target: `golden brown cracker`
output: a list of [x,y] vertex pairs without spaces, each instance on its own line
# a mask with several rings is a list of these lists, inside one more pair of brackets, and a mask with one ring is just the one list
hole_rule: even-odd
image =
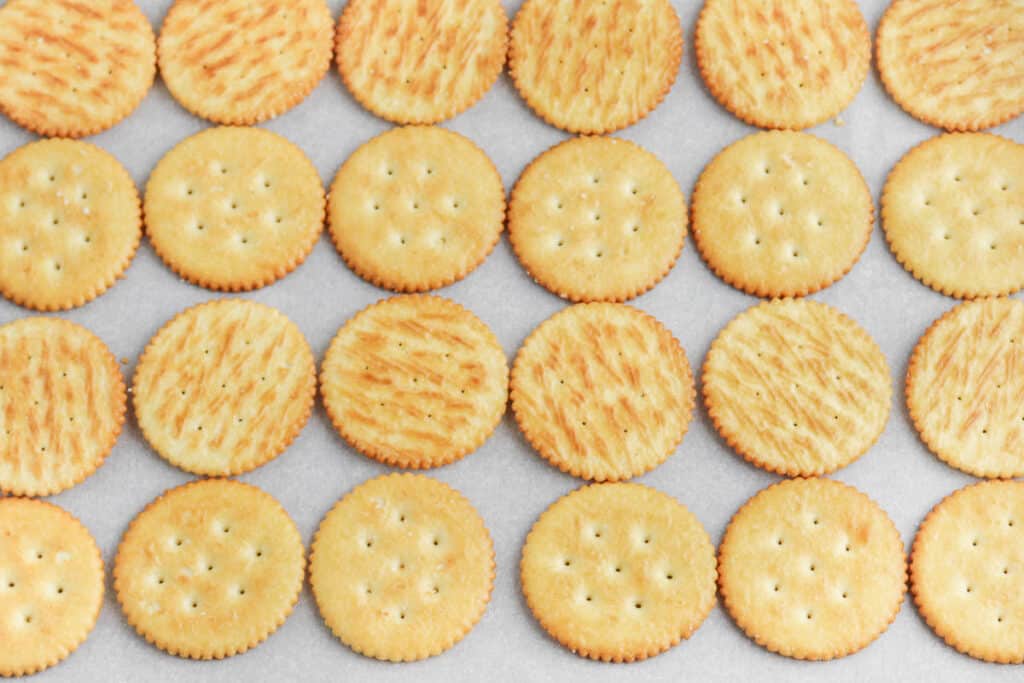
[[727,283],[755,296],[774,297],[804,296],[824,288],[846,275],[860,257],[869,241],[874,219],[874,204],[866,183],[856,166],[842,151],[823,140],[801,132],[777,131],[752,134],[721,151],[702,173],[692,196],[692,231],[697,248],[710,268]]
[[331,186],[328,208],[328,227],[336,248],[352,270],[375,285],[402,292],[424,291],[445,286],[465,277],[489,255],[501,236],[505,209],[504,188],[497,170],[482,150],[465,137],[438,127],[415,126],[393,129],[365,143],[342,165]]
[[339,72],[350,92],[364,107],[378,116],[400,124],[432,124],[453,117],[476,103],[495,83],[504,65],[507,46],[508,20],[499,0],[349,0],[342,13],[336,36],[336,50]]
[[533,110],[548,123],[573,133],[592,134],[608,133],[631,125],[651,112],[665,97],[675,81],[683,53],[683,37],[680,22],[669,0],[608,0],[600,3],[575,0],[526,0],[513,21],[509,51],[509,73],[519,93]]
[[668,168],[657,157],[631,142],[615,138],[585,137],[568,140],[544,152],[525,169],[512,192],[509,209],[509,239],[519,260],[535,280],[557,295],[575,301],[625,301],[650,289],[670,271],[683,247],[687,221],[686,200]]
[[722,438],[746,460],[767,470],[789,476],[808,476],[833,472],[860,457],[876,442],[888,420],[892,395],[892,382],[885,356],[868,332],[847,316],[825,304],[809,300],[778,300],[757,305],[736,317],[718,334],[706,357],[702,374],[703,394],[711,420]]
[[599,481],[618,481],[637,476],[661,464],[680,444],[691,420],[695,396],[694,381],[684,350],[666,327],[649,315],[622,303],[577,304],[555,314],[531,333],[517,354],[511,374],[511,407],[519,427],[534,449],[554,466],[577,477]]
[[593,484],[571,492],[551,505],[534,524],[523,547],[520,571],[522,589],[532,613],[554,639],[578,655],[598,660],[620,662],[641,660],[664,652],[695,633],[715,604],[715,548],[700,522],[687,508],[663,492],[638,484]]
[[257,128],[222,127],[207,129],[181,142],[162,158],[148,179],[144,203],[147,237],[160,257],[178,274],[193,283],[213,289],[232,291],[248,290],[268,285],[295,269],[309,254],[322,231],[326,201],[319,173],[300,148],[275,133]]
[[887,629],[900,609],[906,589],[906,559],[899,533],[886,513],[866,495],[841,482],[818,478],[786,480],[766,488],[749,500],[730,521],[719,549],[719,587],[723,603],[739,627],[754,641],[771,651],[798,659],[826,660],[849,655],[867,646]]
[[495,569],[493,543],[480,515],[466,498],[447,485],[424,475],[394,474],[377,477],[356,487],[340,500],[325,517],[315,535],[310,554],[310,584],[324,622],[342,642],[360,654],[388,661],[414,661],[439,654],[459,642],[483,616],[492,590]]
[[189,472],[210,476],[227,476],[245,473],[280,455],[304,427],[311,413],[316,388],[315,363],[311,350],[300,330],[279,311],[263,304],[237,299],[221,299],[194,306],[175,316],[154,335],[138,361],[133,382],[133,400],[136,418],[147,441],[165,460]]
[[355,315],[338,332],[324,356],[320,378],[324,405],[335,428],[360,453],[390,465],[418,469],[450,464],[477,449],[490,436],[503,416],[507,400],[508,370],[505,354],[491,330],[472,312],[445,298],[423,295],[403,295],[378,302]]
[[274,498],[258,488],[230,479],[198,480],[167,491],[151,503],[132,521],[119,545],[114,566],[114,588],[126,620],[149,642],[173,655],[195,659],[219,659],[241,653],[263,642],[287,619],[297,601],[304,578],[304,545],[294,522]]
[[164,20],[157,44],[158,60],[162,77],[174,98],[193,114],[221,124],[249,125],[272,118],[294,107],[311,93],[329,68],[333,49],[333,19],[324,0],[270,0],[256,4],[245,0],[175,0]]

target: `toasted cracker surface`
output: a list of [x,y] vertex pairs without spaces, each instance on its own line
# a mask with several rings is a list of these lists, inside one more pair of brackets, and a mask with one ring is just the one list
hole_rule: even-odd
[[880,21],[876,41],[878,69],[885,87],[900,106],[913,116],[930,124],[950,130],[976,131],[1000,124],[1024,111],[1024,13],[1019,0],[894,0]]
[[536,281],[560,296],[576,301],[623,301],[649,290],[669,272],[683,247],[688,215],[684,196],[669,170],[657,157],[629,141],[614,138],[586,137],[565,141],[536,158],[522,174],[511,195],[509,210],[509,238],[518,258]]
[[750,499],[730,521],[719,549],[719,587],[723,603],[739,627],[758,644],[774,652],[799,659],[825,660],[844,656],[864,648],[886,630],[900,609],[906,589],[906,562],[900,534],[884,511],[866,495],[843,483],[826,479],[791,479],[769,486]]
[[126,619],[146,640],[170,654],[195,659],[219,659],[244,652],[264,641],[287,619],[298,599],[304,576],[304,547],[299,532],[289,515],[272,496],[253,486],[232,480],[214,479],[192,482],[163,493],[134,519],[120,542],[114,566],[114,588]]
[[462,640],[484,614],[492,589],[495,569],[493,543],[481,517],[466,498],[445,484],[421,474],[397,473],[366,481],[343,497],[324,518],[313,541],[310,560],[310,583],[323,620],[340,640],[360,654],[389,661],[412,661],[440,654]]
[[311,412],[316,388],[314,355],[300,330],[279,311],[263,304],[237,299],[221,299],[189,308],[165,324],[150,341],[138,362],[133,382],[133,400],[136,418],[147,441],[165,459],[186,471],[209,476],[228,476],[250,471],[282,453],[304,427]]
[[571,306],[546,320],[527,338],[516,357],[511,376],[511,406],[522,433],[538,453],[556,467],[575,476],[598,481],[618,481],[637,476],[661,464],[680,444],[691,420],[695,394],[693,377],[683,348],[666,327],[647,314],[624,304],[594,303]]
[[437,123],[461,113],[477,102],[497,80],[505,61],[507,46],[508,20],[499,0],[350,0],[342,13],[336,36],[336,50],[339,72],[349,90],[362,105],[378,116],[399,123]]
[[505,197],[500,175],[482,150],[465,137],[438,127],[414,126],[390,130],[364,144],[342,165],[331,187],[328,211],[328,223],[331,236],[344,261],[360,276],[378,286],[405,292],[424,291],[445,286],[465,277],[487,257],[497,243],[504,225]]
[[338,432],[360,453],[391,465],[418,469],[448,464],[476,450],[490,436],[503,416],[507,400],[508,372],[506,357],[494,334],[473,313],[454,302],[436,296],[404,295],[377,302],[354,316],[338,331],[325,355],[319,380],[326,410]]
[[520,567],[522,588],[530,609],[546,631],[561,644],[581,656],[616,662],[641,660],[667,650],[695,633],[715,604],[715,548],[698,519],[681,504],[664,493],[640,484],[594,484],[572,492],[551,505],[535,523],[524,545]]
[[326,199],[318,172],[303,151],[281,136],[258,128],[223,127],[207,129],[181,142],[163,157],[151,174],[146,189],[144,204],[147,236],[157,253],[176,273],[196,284],[215,289],[233,291],[248,290],[267,285],[295,269],[309,254],[322,231]]

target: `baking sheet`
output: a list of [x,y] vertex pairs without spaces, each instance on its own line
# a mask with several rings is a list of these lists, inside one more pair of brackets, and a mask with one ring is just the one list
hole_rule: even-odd
[[[398,665],[362,658],[339,643],[321,622],[307,587],[294,613],[275,635],[251,652],[219,662],[193,662],[164,654],[140,638],[122,618],[109,581],[109,569],[119,540],[128,523],[154,496],[193,477],[165,463],[146,444],[131,417],[107,462],[83,483],[50,499],[79,516],[97,538],[108,566],[108,596],[93,634],[68,660],[36,677],[45,680],[328,680],[450,681],[733,679],[749,675],[778,680],[864,680],[912,677],[931,680],[1010,680],[1021,668],[984,664],[957,653],[934,636],[908,600],[887,633],[859,654],[826,663],[796,662],[761,649],[738,630],[719,605],[689,641],[641,664],[601,664],[576,657],[549,639],[534,621],[518,590],[519,549],[534,519],[553,501],[583,483],[548,466],[521,437],[508,413],[493,437],[475,454],[431,473],[465,493],[487,521],[496,545],[497,575],[493,598],[483,621],[457,647],[425,662]],[[877,445],[834,477],[862,489],[881,504],[894,520],[909,547],[917,525],[935,502],[973,479],[941,463],[916,439],[902,400],[903,378],[912,347],[931,321],[956,303],[916,282],[891,256],[878,226],[861,260],[846,278],[813,297],[838,307],[867,328],[888,357],[894,381],[893,415]],[[674,0],[686,32],[687,52],[677,82],[662,106],[621,134],[663,158],[689,197],[698,173],[720,149],[754,130],[720,109],[705,91],[694,64],[692,30],[701,4],[698,0]],[[308,545],[319,521],[336,500],[355,485],[389,470],[350,449],[331,427],[320,404],[304,431],[283,456],[240,478],[273,493],[295,519]],[[168,319],[184,308],[222,295],[186,284],[163,265],[145,241],[122,282],[85,307],[60,315],[93,329],[117,356],[131,359],[124,369],[128,379],[147,340]],[[677,496],[699,517],[717,544],[732,513],[754,493],[778,479],[746,463],[717,437],[701,405],[680,448],[663,465],[637,480]],[[349,272],[325,236],[305,264],[277,284],[242,296],[278,307],[302,329],[320,359],[334,333],[353,313],[388,295]],[[662,283],[633,303],[663,321],[682,342],[695,369],[716,334],[735,315],[758,301],[721,283],[700,260],[689,239],[674,269]],[[490,258],[468,278],[439,292],[471,308],[495,331],[510,360],[531,329],[567,304],[530,281],[504,238]],[[849,153],[868,180],[876,202],[887,171],[911,147],[938,132],[905,114],[886,96],[876,72],[843,115],[845,126],[827,123],[812,130]],[[390,127],[363,110],[345,90],[334,69],[302,105],[264,125],[296,142],[312,159],[327,185],[340,164],[360,144]],[[531,158],[569,136],[543,122],[522,103],[505,74],[478,105],[445,125],[475,140],[495,162],[508,188]],[[174,144],[209,125],[178,107],[159,81],[132,117],[92,139],[126,165],[141,188],[155,164]],[[35,138],[5,119],[0,121],[0,155]],[[159,26],[171,0],[138,0],[155,27]],[[859,0],[872,31],[886,6],[886,0]],[[1024,119],[1017,119],[994,130],[1024,143]],[[0,323],[31,314],[5,301],[0,301]],[[505,0],[510,17],[521,3]],[[330,0],[336,17],[345,0]]]

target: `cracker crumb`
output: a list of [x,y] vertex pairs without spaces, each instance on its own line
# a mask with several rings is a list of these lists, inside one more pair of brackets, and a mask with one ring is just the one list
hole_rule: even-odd
[[846,124],[845,120],[841,116],[837,116],[834,120],[834,124],[838,127],[844,127]]
[[120,359],[120,363],[124,365],[126,365],[129,363],[129,359],[126,357],[121,357]]

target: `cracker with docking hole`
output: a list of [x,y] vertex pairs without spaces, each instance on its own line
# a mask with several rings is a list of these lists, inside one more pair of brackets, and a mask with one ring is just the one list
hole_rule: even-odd
[[910,567],[912,593],[919,611],[932,630],[958,651],[980,660],[1008,664],[1024,664],[1024,594],[1020,589],[1020,577],[1024,570],[1024,483],[1016,481],[989,481],[970,485],[951,494],[934,507],[920,526],[912,548]]
[[905,111],[928,124],[952,130],[975,131],[1001,124],[1024,111],[1024,12],[1019,0],[894,0],[879,22],[876,41],[878,71],[888,92]]
[[981,133],[944,134],[925,141],[906,154],[891,171],[884,185],[881,201],[882,225],[889,245],[898,261],[919,281],[946,295],[966,299],[1010,294],[1024,287],[1024,145],[994,135]]
[[121,431],[126,410],[125,384],[115,357],[100,339],[82,326],[57,318],[34,317],[16,320],[0,326],[0,490],[7,494],[25,496],[49,496],[80,483],[101,465],[113,447]]
[[0,499],[0,676],[20,676],[32,674],[52,666],[66,658],[84,642],[96,624],[104,596],[104,569],[101,554],[90,532],[72,515],[54,504],[36,500],[9,497]]
[[298,327],[276,309],[255,302],[236,299],[221,299],[194,306],[175,316],[152,337],[137,364],[133,382],[133,403],[138,424],[148,443],[171,464],[195,474],[210,476],[232,476],[255,469],[281,454],[304,427],[311,413],[316,389],[315,363],[312,351]]
[[827,660],[852,654],[867,646],[887,629],[899,611],[906,591],[906,560],[900,535],[889,517],[875,502],[853,487],[828,479],[789,479],[770,486],[752,497],[730,521],[719,549],[719,585],[721,600],[736,623],[751,639],[772,652],[799,659]]
[[437,123],[461,113],[477,102],[496,83],[505,62],[508,38],[508,19],[499,0],[350,0],[342,12],[336,35],[336,50],[339,72],[346,86],[358,102],[375,115],[400,124],[426,124]]
[[509,73],[519,93],[535,113],[550,124],[573,133],[590,134],[608,133],[631,125],[647,115],[660,104],[675,82],[683,54],[683,34],[679,19],[669,0],[608,0],[600,3],[575,0],[525,0],[513,22],[509,50]]
[[305,560],[302,539],[290,516],[272,496],[258,488],[230,479],[197,480],[167,491],[148,505],[130,524],[119,545],[114,565],[114,589],[126,620],[150,643],[173,655],[194,659],[220,659],[247,651],[265,640],[284,623],[296,604],[304,580]]
[[800,297],[821,290],[843,277],[859,259],[869,241],[874,221],[874,204],[866,182],[853,162],[840,150],[824,140],[801,132],[775,131],[749,135],[725,149],[703,170],[692,196],[692,228],[695,245],[708,266],[727,283],[752,295],[764,297]]
[[342,326],[328,348],[321,367],[320,384],[326,412],[341,436],[361,454],[393,466],[420,469],[446,465],[476,450],[492,434],[505,412],[508,389],[508,365],[503,349],[490,329],[474,314],[453,301],[430,295],[401,295],[376,303],[362,310]]
[[310,584],[323,621],[343,643],[362,655],[395,662],[419,660],[440,654],[464,638],[483,615],[490,600],[495,570],[493,543],[482,518],[466,498],[446,484],[421,474],[396,473],[369,480],[350,491],[326,514],[313,539],[310,556]]
[[877,441],[889,417],[893,386],[885,356],[867,331],[846,315],[826,304],[803,299],[767,301],[740,314],[719,333],[706,356],[702,377],[704,399],[715,429],[736,452],[758,467],[787,476],[808,476],[830,473],[858,459]]
[[193,114],[220,124],[249,125],[272,118],[294,107],[309,95],[329,69],[333,50],[334,22],[325,0],[272,0],[256,3],[245,0],[175,0],[164,20],[157,43],[158,61],[162,78],[175,99]]
[[945,314],[932,325],[917,344],[910,361],[906,382],[906,400],[911,419],[926,446],[947,464],[976,476],[1006,478],[1024,476],[1024,408],[1021,403],[1024,383],[1024,303],[1010,299],[996,298],[963,303]]
[[141,238],[141,218],[139,196],[131,176],[115,158],[97,146],[74,140],[48,139],[30,143],[13,151],[0,162],[0,293],[19,305],[43,311],[65,310],[82,305],[103,293],[122,275],[134,256]]
[[561,644],[580,656],[603,661],[630,662],[660,654],[692,635],[699,628],[715,604],[716,563],[714,546],[700,522],[686,507],[664,493],[640,484],[611,483],[590,485],[574,491],[552,504],[533,525],[523,548],[520,568],[522,589],[529,607],[546,632]]
[[505,211],[505,194],[500,175],[486,154],[467,138],[439,127],[416,126],[393,129],[365,143],[341,166],[331,186],[328,204],[328,226],[333,242],[350,269],[374,285],[401,292],[418,292],[443,287],[463,278],[487,258],[501,236]]
[[574,476],[597,481],[619,481],[643,474],[661,464],[679,446],[691,421],[695,397],[694,379],[684,350],[666,327],[650,315],[626,305],[613,303],[590,303],[571,306],[550,317],[530,334],[517,354],[511,374],[511,407],[520,429],[533,448],[552,465]]
[[669,170],[657,157],[629,141],[608,137],[583,137],[565,141],[539,156],[525,169],[512,192],[509,208],[509,239],[519,260],[535,280],[557,295],[576,301],[622,301],[638,296],[658,283],[673,267],[683,247],[688,217],[685,198]]
[[782,3],[769,0],[707,0],[699,18],[694,37],[698,68],[710,92],[721,105],[745,122],[764,128],[804,129],[833,118],[853,100],[865,81],[871,61],[870,33],[855,0],[788,0]]
[[154,81],[156,67],[155,38],[149,22],[132,0],[9,0],[0,11],[0,110],[22,127],[44,136],[80,137],[94,134],[111,127],[129,115],[139,105]]
[[207,129],[179,143],[160,160],[148,179],[144,201],[147,237],[160,257],[180,276],[193,283],[216,290],[241,291],[265,286],[288,274],[307,258],[322,231],[326,201],[319,173],[300,148],[275,133],[257,128],[224,127]]

